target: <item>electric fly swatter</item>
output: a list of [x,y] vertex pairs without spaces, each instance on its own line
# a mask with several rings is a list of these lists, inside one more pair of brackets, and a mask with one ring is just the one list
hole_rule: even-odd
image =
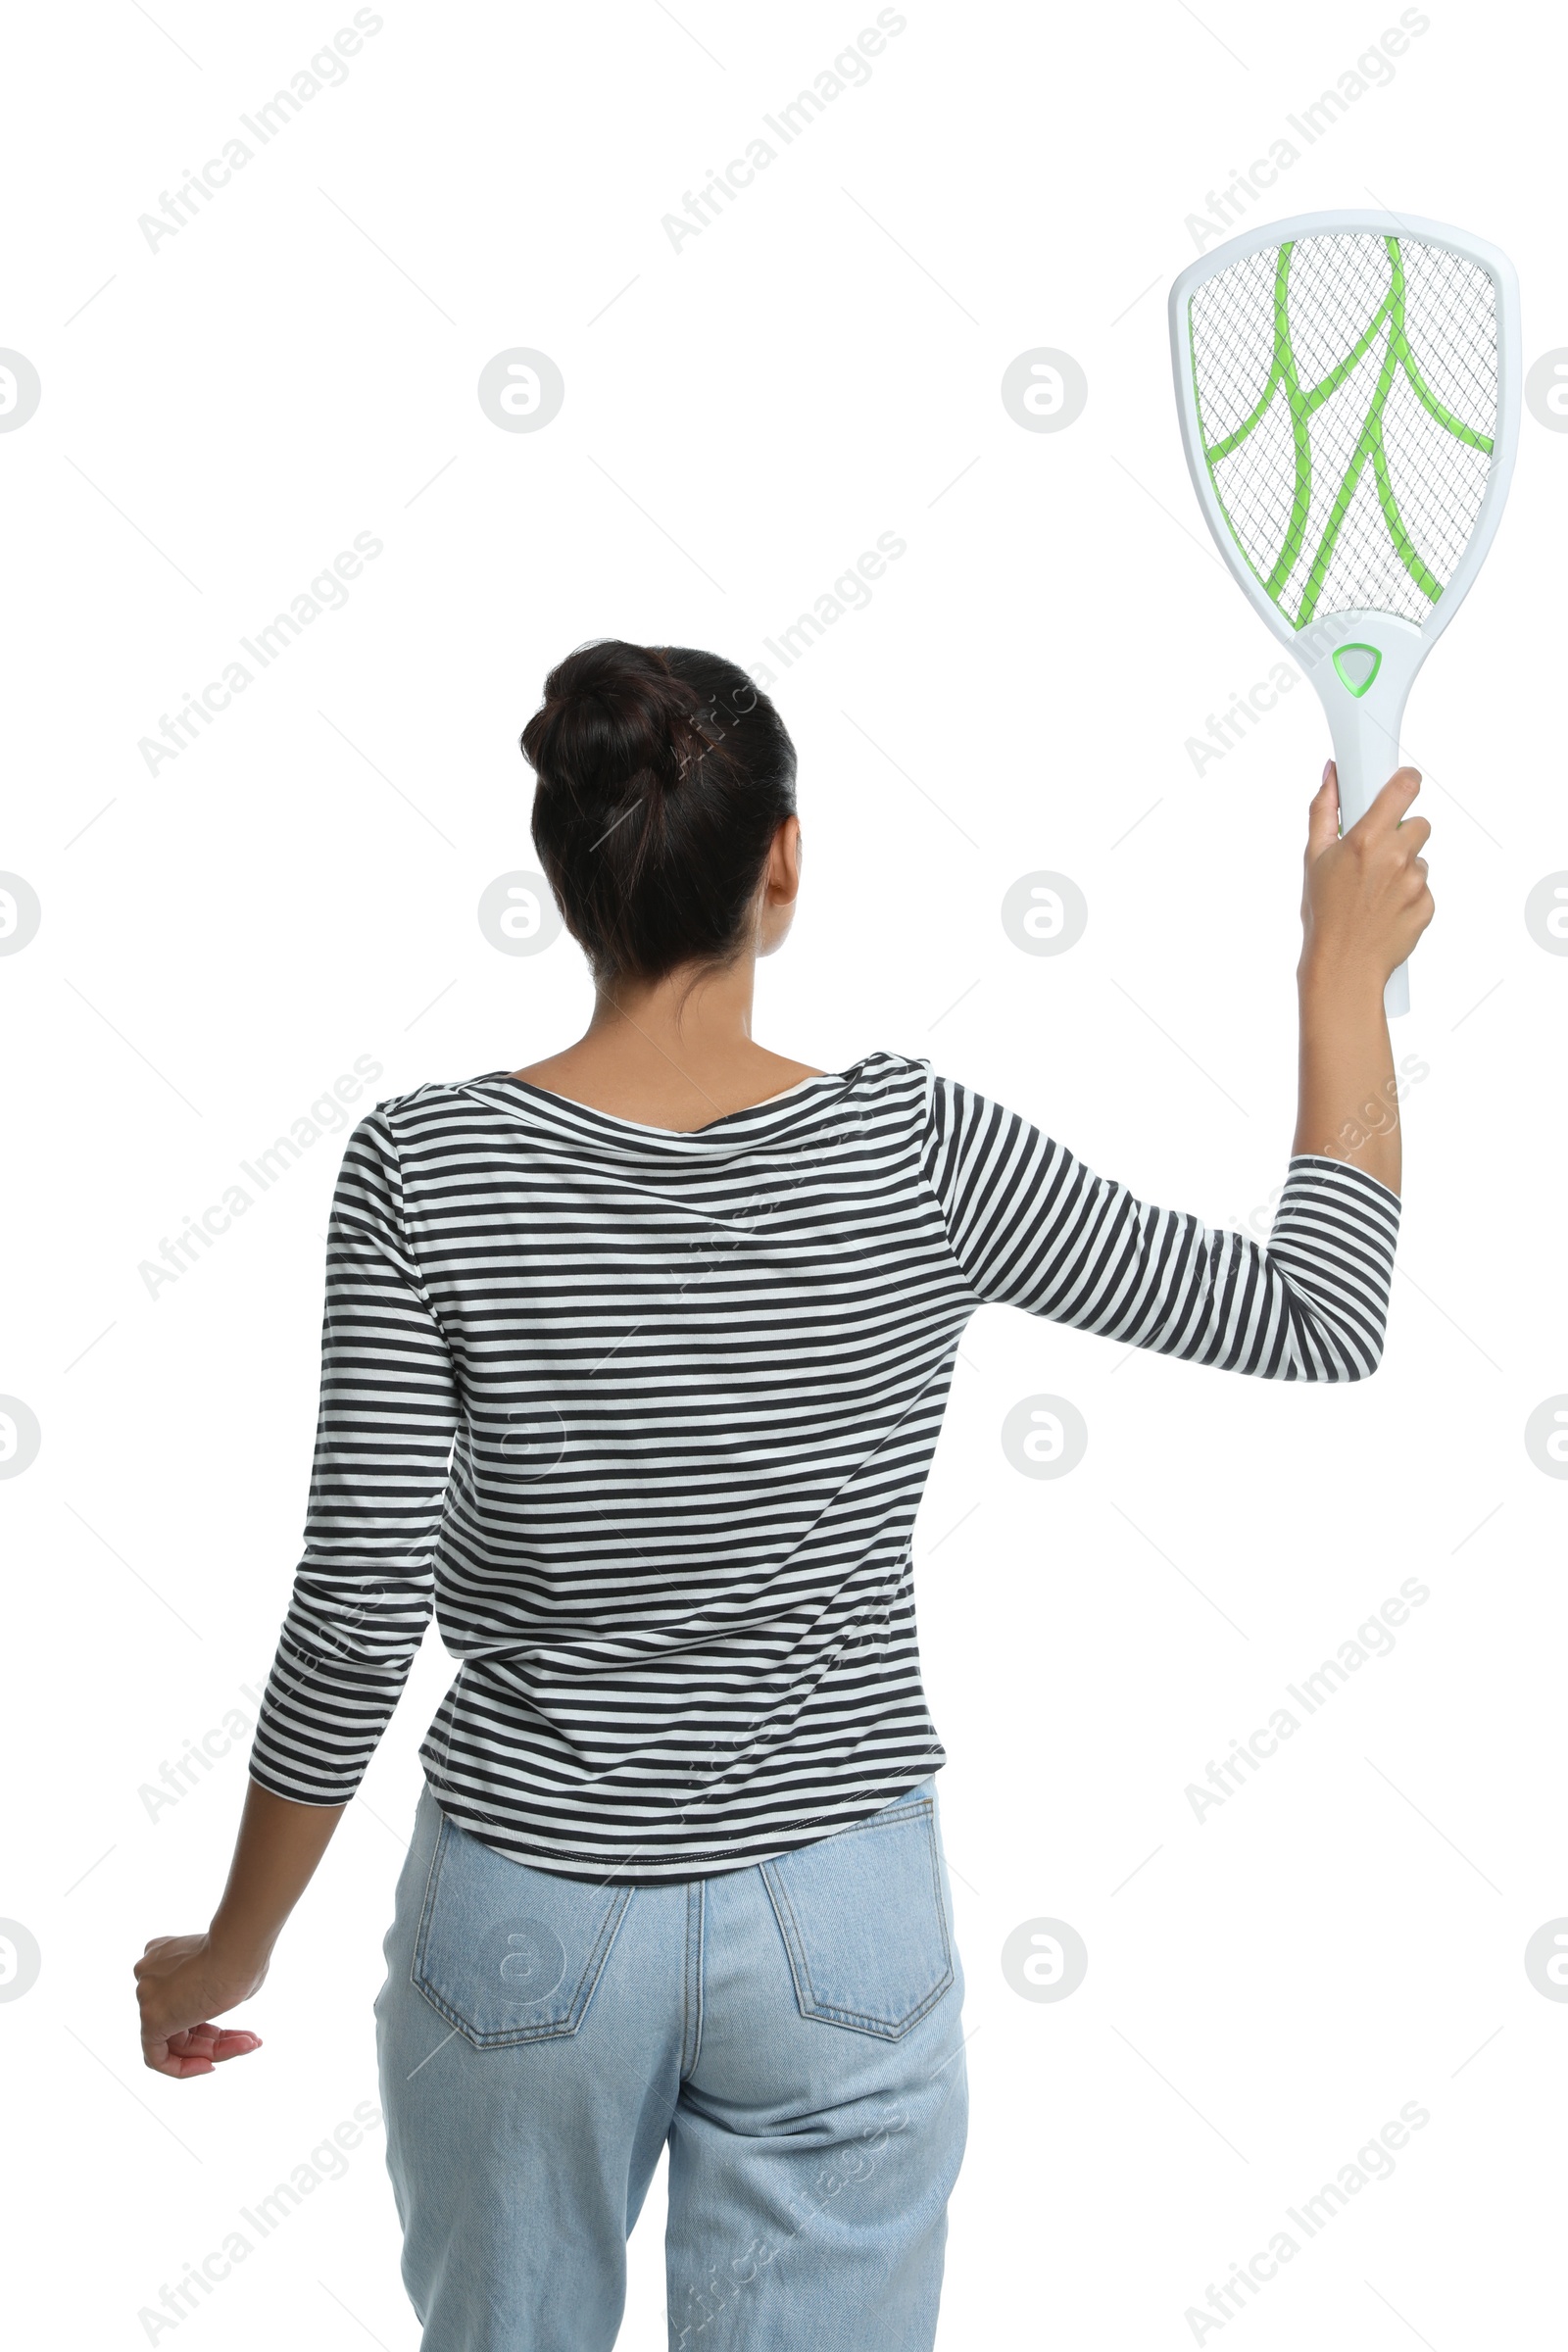
[[[1260,616],[1298,661],[1326,708],[1337,765],[1344,827],[1355,822],[1397,765],[1401,715],[1416,672],[1476,577],[1505,502],[1518,435],[1520,359],[1517,281],[1510,263],[1493,247],[1442,224],[1378,213],[1336,211],[1270,223],[1215,249],[1178,277],[1169,298],[1172,347],[1183,441],[1195,488],[1222,557]],[[1390,1015],[1408,1010],[1407,966],[1390,979],[1384,1002]]]

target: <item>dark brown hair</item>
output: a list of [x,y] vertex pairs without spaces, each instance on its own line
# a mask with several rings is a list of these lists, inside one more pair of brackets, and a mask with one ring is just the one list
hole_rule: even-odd
[[682,647],[646,647],[609,638],[581,646],[549,672],[542,706],[521,733],[521,750],[538,776],[531,822],[534,843],[567,929],[582,947],[598,982],[659,979],[684,962],[724,963],[740,949],[748,914],[777,827],[795,810],[796,751],[772,704],[739,666],[710,653]]

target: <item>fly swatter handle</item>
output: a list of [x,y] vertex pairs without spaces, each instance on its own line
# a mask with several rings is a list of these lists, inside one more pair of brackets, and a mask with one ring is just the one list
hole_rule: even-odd
[[[1383,697],[1323,696],[1330,716],[1339,786],[1343,832],[1359,819],[1398,765],[1398,727],[1403,702],[1402,691],[1392,710]],[[1402,963],[1391,975],[1384,990],[1384,1011],[1390,1019],[1409,1013],[1408,963]]]

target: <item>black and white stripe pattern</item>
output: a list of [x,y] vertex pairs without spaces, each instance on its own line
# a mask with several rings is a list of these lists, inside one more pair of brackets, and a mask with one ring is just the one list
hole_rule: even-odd
[[1329,1158],[1293,1159],[1268,1246],[1142,1203],[1018,1117],[912,1059],[881,1053],[686,1135],[619,1120],[496,1073],[385,1101],[351,1133],[334,1200],[328,1245],[321,1400],[305,1546],[253,1747],[251,1776],[275,1793],[321,1805],[350,1798],[392,1711],[433,1607],[461,1669],[420,1749],[432,1789],[450,1817],[505,1854],[578,1877],[655,1880],[697,1876],[777,1855],[872,1813],[944,1761],[921,1692],[911,1591],[910,1537],[965,1323],[981,1301],[1001,1302],[1196,1362],[1283,1380],[1356,1380],[1378,1364],[1398,1219],[1398,1200],[1372,1178]]

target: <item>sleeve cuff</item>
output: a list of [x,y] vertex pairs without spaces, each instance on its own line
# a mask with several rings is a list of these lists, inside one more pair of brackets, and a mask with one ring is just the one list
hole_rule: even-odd
[[1352,1185],[1368,1189],[1375,1196],[1392,1204],[1396,1213],[1401,1207],[1401,1197],[1369,1173],[1348,1162],[1323,1154],[1298,1153],[1290,1158],[1288,1174],[1299,1169],[1309,1169],[1316,1175],[1329,1171],[1339,1178],[1348,1180]]

